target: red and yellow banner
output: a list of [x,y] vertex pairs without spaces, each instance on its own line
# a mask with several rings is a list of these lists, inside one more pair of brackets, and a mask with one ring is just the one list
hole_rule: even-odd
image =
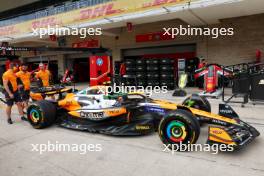
[[11,37],[9,36],[25,34],[32,32],[32,28],[44,28],[48,26],[54,26],[56,25],[61,26],[65,26],[85,23],[99,19],[103,19],[103,18],[116,16],[123,15],[131,13],[140,12],[148,10],[155,9],[162,7],[171,6],[186,3],[191,0],[138,0],[134,1],[130,0],[116,0],[114,1],[97,5],[80,9],[75,10],[68,12],[60,14],[29,21],[23,22],[18,24],[2,27],[0,27],[0,36],[6,36]]

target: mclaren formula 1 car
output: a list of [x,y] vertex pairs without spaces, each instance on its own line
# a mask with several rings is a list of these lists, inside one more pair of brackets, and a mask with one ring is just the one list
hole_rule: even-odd
[[160,137],[163,143],[177,145],[181,143],[192,144],[196,143],[200,133],[200,127],[201,123],[206,123],[214,125],[209,127],[208,133],[208,143],[212,144],[216,143],[221,144],[231,145],[235,148],[241,148],[250,142],[260,134],[255,128],[239,119],[238,115],[234,111],[230,106],[221,104],[219,108],[219,114],[215,114],[211,113],[211,108],[209,102],[204,98],[197,95],[193,95],[188,98],[181,104],[176,104],[171,102],[160,100],[155,100],[147,97],[140,93],[116,94],[105,95],[99,87],[93,87],[74,93],[68,93],[57,101],[52,101],[42,100],[33,102],[33,104],[29,106],[27,114],[28,120],[33,127],[37,129],[45,128],[55,123],[60,126],[67,128],[72,129],[118,136],[132,136],[149,134],[158,131]]

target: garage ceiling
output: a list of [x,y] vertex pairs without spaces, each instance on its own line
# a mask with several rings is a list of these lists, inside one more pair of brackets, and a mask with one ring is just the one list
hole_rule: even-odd
[[41,0],[13,0],[9,1],[5,1],[4,3],[1,3],[0,8],[0,12],[1,12],[12,9],[25,5],[35,2],[39,1]]

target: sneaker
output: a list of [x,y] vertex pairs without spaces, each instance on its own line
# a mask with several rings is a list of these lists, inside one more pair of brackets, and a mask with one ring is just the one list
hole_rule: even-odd
[[13,124],[13,122],[11,118],[10,118],[6,121],[10,124]]
[[23,115],[21,118],[22,121],[27,121],[27,117],[26,119]]

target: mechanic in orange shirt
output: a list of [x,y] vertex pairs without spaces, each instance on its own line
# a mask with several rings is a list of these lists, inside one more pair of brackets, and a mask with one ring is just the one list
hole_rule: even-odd
[[[41,69],[37,72],[36,73],[36,78],[40,81],[41,85],[41,87],[46,87],[50,86],[50,82],[51,74],[49,70],[44,67],[46,66],[42,63],[39,64],[39,69]],[[55,99],[54,95],[53,95],[51,96],[50,96],[53,100]]]
[[[28,67],[26,63],[24,63],[21,65],[21,69],[20,71],[16,73],[16,75],[23,86],[21,89],[21,97],[23,102],[22,106],[23,110],[28,108],[28,104],[30,97],[30,87],[31,83],[30,79],[31,77],[31,73],[27,71],[28,69]],[[27,119],[23,119],[21,120],[25,120]]]
[[12,124],[13,122],[11,118],[11,113],[14,103],[17,105],[19,113],[21,117],[21,119],[25,119],[24,114],[22,108],[21,102],[22,102],[21,96],[19,93],[19,87],[22,85],[19,85],[17,77],[15,74],[14,70],[16,70],[17,69],[15,65],[12,63],[11,63],[8,70],[4,73],[2,77],[3,81],[3,85],[5,90],[4,92],[6,100],[7,107],[6,108],[6,112],[8,120],[7,120],[9,124]]
[[39,64],[39,69],[41,69],[37,72],[36,73],[36,78],[40,80],[43,87],[48,87],[50,85],[49,81],[50,83],[50,77],[51,75],[49,70],[44,67],[46,66],[42,63]]

